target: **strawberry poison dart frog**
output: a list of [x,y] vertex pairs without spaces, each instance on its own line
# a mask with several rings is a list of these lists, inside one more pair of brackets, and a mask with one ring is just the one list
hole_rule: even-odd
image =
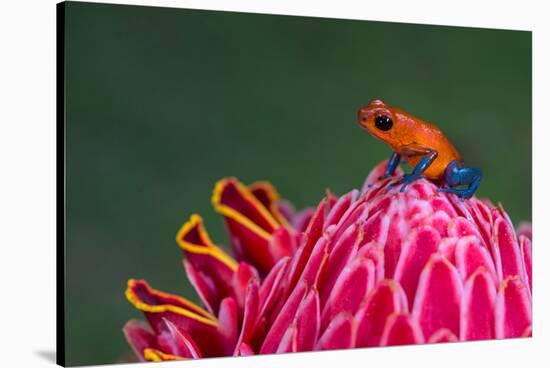
[[[482,171],[477,168],[465,167],[459,153],[439,128],[407,113],[397,108],[386,105],[383,101],[375,99],[358,111],[358,121],[360,126],[366,130],[373,136],[389,145],[393,151],[384,174],[383,178],[392,177],[402,158],[413,168],[412,172],[403,176],[396,184],[402,184],[400,191],[404,191],[407,185],[424,176],[443,185],[438,191],[453,193],[462,198],[469,198],[473,196],[482,178]],[[455,187],[468,185],[462,189]]]

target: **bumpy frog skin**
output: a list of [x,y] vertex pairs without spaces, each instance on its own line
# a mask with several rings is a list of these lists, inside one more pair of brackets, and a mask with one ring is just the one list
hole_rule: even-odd
[[[402,185],[400,190],[404,191],[408,184],[422,177],[443,183],[443,187],[439,191],[453,193],[462,198],[469,198],[473,196],[482,178],[482,171],[477,168],[465,167],[459,153],[439,128],[407,113],[397,108],[389,106],[380,100],[373,100],[367,105],[358,110],[358,119],[359,125],[373,136],[389,145],[393,151],[385,172],[384,177],[392,177],[402,158],[414,168],[411,174],[407,174],[398,182]],[[467,184],[466,188],[454,188]]]

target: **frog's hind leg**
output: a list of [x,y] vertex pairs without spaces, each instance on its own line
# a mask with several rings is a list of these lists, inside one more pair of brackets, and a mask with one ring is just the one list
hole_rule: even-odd
[[[482,171],[478,168],[465,167],[459,162],[455,160],[450,163],[447,167],[444,174],[444,184],[450,188],[440,188],[438,191],[452,193],[456,194],[462,198],[469,198],[473,196],[479,185],[482,178]],[[459,185],[468,185],[468,187],[463,189],[451,188]]]

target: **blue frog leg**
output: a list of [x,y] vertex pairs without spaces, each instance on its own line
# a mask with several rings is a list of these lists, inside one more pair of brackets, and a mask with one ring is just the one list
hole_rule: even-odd
[[382,178],[384,179],[393,176],[397,167],[401,161],[401,157],[397,152],[393,152],[389,160],[384,174]]
[[414,167],[413,171],[409,174],[405,174],[401,180],[396,184],[403,184],[400,189],[401,192],[403,192],[409,184],[421,178],[423,174],[433,162],[437,157],[438,153],[434,150],[418,144],[411,144],[406,146],[401,149],[403,155],[409,156],[422,156],[422,158],[418,164]]
[[[447,167],[444,174],[444,183],[450,188],[440,188],[439,191],[442,192],[452,193],[457,195],[461,198],[471,198],[477,189],[482,179],[482,172],[479,168],[465,167],[458,161],[454,160]],[[463,189],[451,188],[459,185],[468,185],[468,187]]]

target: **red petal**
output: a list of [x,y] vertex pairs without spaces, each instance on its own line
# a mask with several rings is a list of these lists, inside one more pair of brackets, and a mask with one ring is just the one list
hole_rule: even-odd
[[251,280],[259,280],[259,276],[258,273],[254,267],[244,262],[240,262],[238,267],[232,278],[231,283],[233,290],[233,294],[238,304],[240,312],[242,313],[244,306],[245,299],[248,286]]
[[[233,349],[227,350],[229,345],[234,342],[228,341],[228,336],[222,333],[217,329],[223,327],[223,322],[217,319],[205,310],[185,299],[172,294],[164,293],[151,288],[145,281],[130,279],[128,285],[126,292],[127,299],[139,310],[143,311],[147,319],[155,332],[159,334],[162,329],[163,318],[167,319],[177,326],[179,329],[188,333],[197,344],[202,347],[209,347],[203,351],[205,356],[218,356],[231,354]],[[220,314],[222,313],[223,301],[220,310]]]
[[282,284],[283,279],[286,275],[286,271],[288,268],[290,258],[283,258],[276,264],[264,280],[261,285],[259,294],[261,307],[259,315],[264,316],[268,313],[270,309],[275,303],[277,299],[281,294]]
[[125,325],[123,329],[124,334],[129,344],[135,353],[141,361],[145,361],[145,356],[144,358],[143,351],[147,348],[157,348],[156,336],[148,325],[141,321],[135,320],[129,320]]
[[396,313],[388,317],[380,342],[380,346],[402,345],[415,344],[424,344],[424,338],[421,330],[417,323],[409,314],[403,313]]
[[219,300],[224,297],[233,295],[233,291],[231,287],[231,280],[237,268],[237,263],[220,248],[215,245],[210,239],[204,226],[202,218],[198,215],[192,215],[189,221],[184,224],[178,232],[176,240],[181,249],[183,250],[187,260],[193,267],[192,268],[186,267],[186,270],[192,279],[194,285],[205,303],[213,313],[217,312]]
[[528,290],[518,277],[507,277],[500,285],[497,297],[495,312],[495,329],[497,338],[506,338],[521,337],[530,325],[532,320],[531,301]]
[[327,261],[325,265],[325,270],[320,276],[319,284],[321,303],[324,304],[343,268],[356,253],[360,240],[361,242],[359,228],[356,224],[352,224],[342,235],[339,239],[332,239],[327,249],[329,253]]
[[459,238],[472,235],[481,238],[481,236],[475,225],[470,221],[463,217],[454,217],[448,225],[448,233],[450,237],[454,237]]
[[494,311],[496,294],[496,290],[493,276],[482,267],[471,275],[465,285],[464,293],[461,304],[461,315],[460,340],[476,340],[491,339],[495,338],[494,323]]
[[278,260],[284,257],[289,256],[293,254],[296,246],[295,241],[295,236],[286,227],[281,227],[273,232],[271,240],[269,244],[269,251],[271,254],[273,259]]
[[376,212],[378,213],[373,214],[369,219],[362,224],[361,228],[363,232],[363,242],[367,243],[371,241],[375,241],[381,244],[385,244],[387,239],[389,224],[389,217],[381,212]]
[[241,330],[239,338],[236,345],[238,347],[242,342],[250,344],[254,331],[259,314],[260,302],[258,281],[254,280],[249,283],[247,290],[245,302],[244,313],[243,317]]
[[528,280],[529,289],[532,293],[532,249],[531,240],[524,235],[520,235],[518,240],[520,245],[521,255],[523,262],[523,266],[526,272],[526,276]]
[[429,201],[434,212],[440,211],[444,211],[450,218],[454,218],[458,216],[457,215],[456,211],[452,205],[448,200],[446,197],[440,196],[433,196]]
[[467,236],[460,239],[457,244],[455,250],[455,264],[461,275],[463,280],[468,279],[473,272],[477,270],[480,266],[484,267],[490,274],[495,284],[497,283],[497,276],[493,261],[487,249],[481,245],[479,238],[475,236]]
[[315,350],[322,350],[345,349],[354,347],[353,318],[349,313],[341,313],[333,319],[316,344]]
[[493,234],[494,238],[493,245],[498,247],[498,252],[500,257],[500,261],[502,273],[502,280],[510,276],[518,275],[524,279],[525,279],[525,274],[522,268],[522,262],[519,247],[514,230],[504,218],[498,218],[494,224],[494,232]]
[[331,290],[329,297],[322,311],[322,325],[323,329],[339,312],[349,312],[353,314],[357,311],[359,305],[364,299],[369,291],[373,288],[375,275],[374,265],[372,261],[362,257],[356,259],[349,265],[343,269]]
[[271,235],[280,225],[259,200],[251,193],[249,189],[234,178],[227,178],[219,181],[215,186],[212,198],[212,202],[216,211],[224,216],[231,236],[231,242],[235,252],[240,260],[244,260],[256,266],[262,274],[266,274],[276,261],[268,250]]
[[454,238],[445,237],[447,238],[442,238],[439,244],[438,248],[438,252],[448,259],[451,263],[455,264],[456,260],[455,259],[455,254],[456,246],[458,242],[458,239],[453,237]]
[[355,315],[357,323],[357,347],[378,346],[388,317],[394,313],[399,312],[408,312],[406,297],[399,284],[395,281],[386,279],[381,282],[370,294],[366,302],[358,311]]
[[424,224],[432,227],[438,231],[441,237],[447,236],[447,231],[450,220],[449,216],[446,212],[442,211],[437,211],[430,215],[424,220]]
[[292,225],[296,232],[300,233],[305,232],[315,212],[315,208],[311,208],[306,208],[297,213],[292,219]]
[[251,184],[248,188],[252,194],[270,213],[276,221],[286,227],[291,227],[287,219],[284,215],[280,207],[280,197],[276,189],[270,182],[266,181],[259,181]]
[[521,222],[518,227],[517,232],[518,237],[522,235],[525,236],[530,240],[532,240],[532,227],[531,223],[523,222]]
[[223,355],[231,355],[233,351],[239,334],[238,327],[239,320],[238,313],[238,308],[235,299],[231,297],[227,297],[222,300],[218,317],[219,322],[218,333],[221,337],[225,354]]
[[402,286],[408,298],[409,305],[412,305],[417,287],[419,277],[422,270],[426,264],[431,254],[437,251],[440,240],[440,235],[436,230],[428,226],[424,226],[413,230],[404,242],[402,250],[396,269],[394,277]]
[[391,217],[386,244],[384,246],[384,273],[386,278],[394,277],[394,273],[402,250],[402,241],[408,231],[408,224],[398,212],[392,215]]
[[307,284],[301,281],[293,291],[275,320],[265,338],[260,350],[261,354],[275,353],[282,339],[284,334],[291,322],[294,318],[297,310],[301,302],[304,298],[307,290]]
[[219,305],[221,293],[219,293],[212,281],[212,280],[196,270],[190,262],[186,259],[183,259],[183,265],[187,276],[189,281],[196,291],[202,301],[210,313],[216,314]]
[[319,297],[316,289],[312,289],[300,304],[295,321],[296,331],[296,342],[293,351],[309,351],[313,349],[314,345],[317,340],[320,328],[320,312]]
[[276,354],[291,352],[297,352],[297,330],[295,324],[291,324],[288,329],[284,333],[284,334],[275,352]]
[[457,336],[451,331],[450,330],[446,328],[442,328],[432,334],[428,341],[429,344],[434,343],[436,343],[457,342],[458,340]]
[[341,218],[351,205],[357,198],[359,192],[356,190],[352,190],[352,191],[340,197],[336,202],[329,212],[324,226],[326,230],[326,228],[330,225],[338,223]]
[[146,361],[155,362],[169,361],[184,360],[188,358],[186,358],[177,356],[165,353],[157,349],[148,348],[144,350],[143,354]]
[[201,358],[202,355],[198,347],[189,335],[183,331],[179,330],[176,326],[167,319],[163,319],[163,323],[161,324],[163,327],[158,337],[158,345],[162,351],[175,356],[186,358]]
[[375,274],[374,285],[376,285],[384,279],[384,251],[383,246],[375,242],[371,242],[362,246],[357,253],[356,257],[363,257],[372,261],[375,269]]
[[441,328],[447,328],[452,331],[455,335],[459,335],[460,313],[460,305],[462,294],[462,285],[460,277],[455,267],[444,257],[437,253],[432,255],[428,263],[423,270],[418,283],[418,287],[414,301],[413,312],[413,316],[419,323],[425,336],[430,336],[436,331]]
[[315,213],[312,218],[304,235],[302,243],[293,257],[290,265],[290,269],[287,284],[288,285],[287,290],[291,291],[295,286],[310,257],[312,251],[318,240],[321,236],[323,231],[324,217],[324,213],[326,209],[326,201],[324,198],[318,205]]
[[242,344],[238,345],[233,355],[236,356],[250,356],[254,355],[254,351],[252,349],[249,345],[245,343],[240,343]]

